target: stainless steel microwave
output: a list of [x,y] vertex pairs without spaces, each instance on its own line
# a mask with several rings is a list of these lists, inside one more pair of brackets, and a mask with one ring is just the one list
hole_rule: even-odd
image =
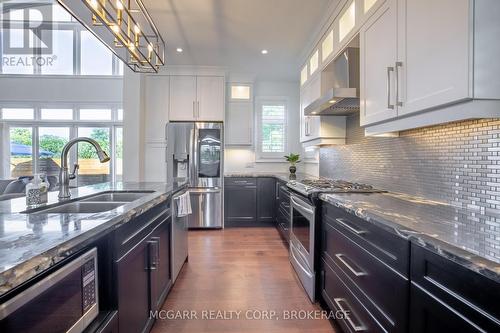
[[0,331],[5,333],[10,332],[62,333],[66,332],[73,333],[81,333],[97,316],[99,311],[98,292],[98,272],[97,249],[94,248],[72,260],[41,280],[0,305]]

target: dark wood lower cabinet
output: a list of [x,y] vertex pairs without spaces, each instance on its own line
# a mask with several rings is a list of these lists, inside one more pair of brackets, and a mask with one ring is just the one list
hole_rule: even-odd
[[241,226],[260,226],[273,225],[276,219],[276,180],[271,177],[240,177],[225,177],[224,194],[224,222],[226,227]]
[[150,304],[149,303],[149,289],[148,244],[146,239],[145,239],[132,248],[124,257],[117,261],[118,302],[119,320],[119,329],[121,333],[133,333],[142,332],[148,324]]
[[170,257],[170,241],[171,219],[169,215],[168,218],[162,219],[153,225],[154,229],[134,245],[120,258],[116,262],[118,310],[118,324],[120,333],[135,333],[148,331],[155,321],[149,312],[158,310],[162,305],[171,286]]
[[323,301],[331,310],[344,311],[351,314],[351,318],[340,318],[336,320],[344,332],[409,332],[414,333],[469,332],[500,332],[500,308],[497,303],[500,298],[500,284],[489,278],[415,243],[395,235],[373,223],[369,223],[326,203],[322,208],[319,292]]
[[417,285],[412,283],[411,290],[411,303],[410,310],[411,318],[410,333],[419,333],[423,332],[430,333],[457,332],[466,333],[471,332],[498,332],[500,328],[496,326],[496,330],[487,330],[477,325],[461,313],[452,308],[451,306],[443,302]]
[[273,223],[276,217],[275,204],[277,194],[276,191],[276,180],[273,178],[257,178],[257,218],[258,222],[263,223]]

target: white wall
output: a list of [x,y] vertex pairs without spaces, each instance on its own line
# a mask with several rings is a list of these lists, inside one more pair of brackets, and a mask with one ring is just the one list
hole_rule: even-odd
[[37,76],[33,75],[19,76],[2,75],[0,78],[0,102],[5,103],[20,103],[27,102],[32,103],[36,102],[45,103],[121,103],[123,90],[121,77],[96,77],[74,76]]
[[124,112],[123,127],[123,180],[131,182],[142,181],[144,177],[143,173],[144,167],[144,101],[143,97],[144,85],[144,79],[143,75],[135,73],[130,70],[126,69],[124,73],[123,86],[123,108]]
[[[299,93],[300,91],[299,82],[279,81],[256,81],[254,84],[254,97],[257,102],[260,98],[271,97],[284,97],[288,100],[287,129],[288,153],[291,152],[303,154],[303,150],[299,141],[300,137],[299,108]],[[254,147],[226,147],[225,154],[225,173],[260,172],[287,172],[289,165],[285,162],[265,162],[256,160],[255,148],[255,144]],[[301,163],[297,165],[298,171],[314,175],[318,175],[319,171],[317,163]],[[255,107],[258,107],[258,103],[254,103]]]

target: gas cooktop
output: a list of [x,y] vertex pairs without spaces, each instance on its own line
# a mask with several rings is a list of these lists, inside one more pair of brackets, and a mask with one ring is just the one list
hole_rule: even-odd
[[292,180],[287,183],[288,187],[306,196],[316,195],[320,193],[375,193],[386,192],[383,190],[377,189],[370,185],[360,183],[331,179],[322,178],[318,179],[306,179],[299,181]]

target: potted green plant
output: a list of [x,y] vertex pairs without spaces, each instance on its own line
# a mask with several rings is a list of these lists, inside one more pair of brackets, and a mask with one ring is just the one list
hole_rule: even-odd
[[300,163],[300,155],[298,154],[290,153],[289,155],[283,156],[287,159],[285,160],[290,163],[290,165],[289,170],[291,174],[295,174],[296,172],[296,164],[299,163]]

